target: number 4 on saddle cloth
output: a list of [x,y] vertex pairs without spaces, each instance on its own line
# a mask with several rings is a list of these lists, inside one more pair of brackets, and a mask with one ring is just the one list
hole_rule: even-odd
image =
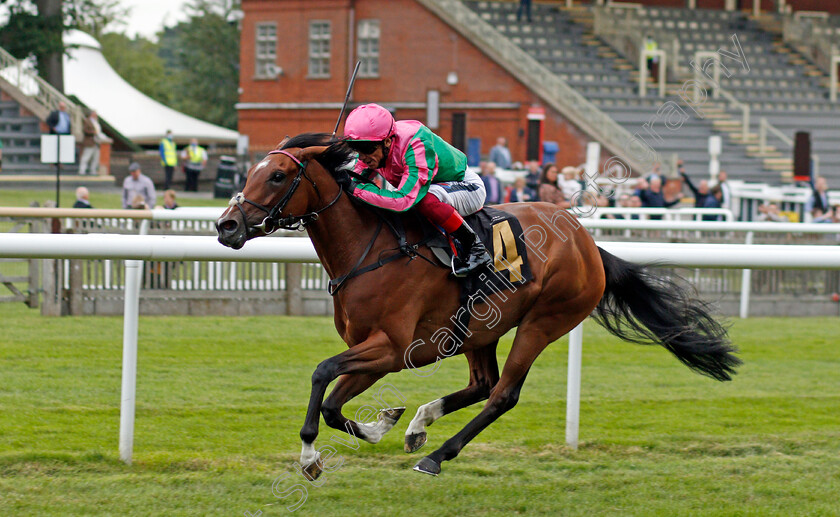
[[[481,240],[493,258],[493,263],[488,267],[476,270],[464,283],[467,292],[461,295],[472,296],[479,288],[487,295],[517,287],[533,279],[527,256],[527,247],[521,237],[522,229],[518,219],[512,214],[488,207],[484,207],[476,213],[464,218]],[[453,250],[446,236],[438,232],[427,244],[445,267],[450,267],[453,255]]]

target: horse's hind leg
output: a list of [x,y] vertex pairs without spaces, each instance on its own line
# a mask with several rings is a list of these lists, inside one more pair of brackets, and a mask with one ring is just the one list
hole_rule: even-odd
[[407,428],[405,436],[405,451],[410,453],[418,450],[426,443],[427,437],[425,427],[431,424],[441,417],[488,398],[492,388],[498,381],[499,377],[496,353],[497,341],[481,349],[465,352],[470,368],[470,378],[468,386],[464,389],[423,405],[419,407],[415,416]]
[[492,390],[488,401],[481,412],[458,433],[447,441],[438,449],[415,464],[414,470],[436,476],[441,470],[441,463],[457,456],[461,449],[483,430],[502,415],[516,405],[527,374],[535,359],[548,344],[565,334],[586,317],[585,313],[572,318],[566,317],[560,322],[557,315],[548,315],[522,324],[517,331],[511,351],[506,361],[499,381]]

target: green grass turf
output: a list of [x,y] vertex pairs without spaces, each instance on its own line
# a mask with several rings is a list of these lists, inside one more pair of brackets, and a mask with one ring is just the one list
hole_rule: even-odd
[[[628,344],[611,337],[590,321],[585,326],[580,450],[564,447],[566,339],[549,347],[533,366],[518,406],[481,434],[435,479],[410,470],[421,455],[441,445],[479,411],[481,404],[443,418],[429,428],[429,444],[415,456],[402,452],[402,436],[418,405],[464,387],[468,374],[462,356],[444,361],[440,370],[426,380],[405,372],[383,378],[405,397],[408,410],[402,420],[377,446],[362,442],[356,451],[329,440],[347,436],[322,425],[317,446],[334,445],[344,464],[317,481],[317,487],[292,474],[278,483],[278,492],[300,483],[308,488],[299,515],[575,515],[744,516],[840,515],[840,354],[837,319],[771,319],[736,321],[731,333],[745,363],[733,383],[719,383],[692,373],[660,348]],[[298,435],[306,407],[312,371],[318,362],[345,349],[327,318],[141,317],[134,465],[125,467],[118,458],[122,318],[114,317],[43,318],[22,306],[5,304],[0,321],[0,515],[259,515],[286,515],[297,494],[282,500],[272,496],[272,480],[291,471],[301,449]],[[370,391],[346,406],[346,416],[375,401]],[[502,362],[511,343],[508,335],[498,350]]]

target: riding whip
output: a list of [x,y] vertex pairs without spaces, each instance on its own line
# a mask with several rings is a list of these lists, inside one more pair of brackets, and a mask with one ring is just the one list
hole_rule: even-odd
[[332,133],[332,137],[334,138],[336,134],[348,102],[353,88],[357,73],[360,67],[361,61],[359,60],[356,64],[350,80],[344,101],[337,121],[333,132]]

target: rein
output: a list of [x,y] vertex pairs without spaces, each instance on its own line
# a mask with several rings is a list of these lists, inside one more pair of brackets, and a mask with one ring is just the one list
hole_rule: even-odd
[[[348,280],[381,267],[399,258],[406,257],[410,260],[419,257],[436,266],[432,260],[417,252],[418,248],[429,242],[433,236],[427,237],[412,246],[406,242],[405,231],[400,225],[399,230],[393,222],[377,210],[372,210],[378,217],[378,223],[374,234],[356,263],[347,274],[330,280],[328,287],[329,294],[335,296]],[[229,202],[229,206],[236,206],[242,215],[243,221],[248,221],[242,205],[247,203],[266,213],[266,216],[260,224],[251,226],[245,225],[246,237],[250,239],[254,231],[261,231],[264,235],[268,235],[279,229],[303,231],[306,226],[317,220],[320,214],[335,204],[340,197],[343,189],[339,187],[336,197],[323,207],[302,215],[292,215],[280,218],[280,214],[290,201],[300,184],[301,178],[305,177],[313,186],[320,197],[316,183],[305,173],[308,162],[302,162],[286,150],[272,150],[268,154],[284,154],[295,162],[300,167],[289,188],[280,200],[270,208],[246,198],[242,192],[237,193]],[[360,267],[371,251],[385,223],[398,240],[398,247],[382,251],[377,261],[364,267]],[[397,251],[384,258],[380,258],[385,251]],[[353,174],[363,181],[373,182],[369,179]],[[356,201],[351,197],[351,201]]]
[[[399,228],[384,214],[380,211],[358,202],[351,196],[351,202],[358,204],[372,211],[378,218],[378,223],[374,234],[356,263],[347,274],[330,280],[327,289],[330,296],[335,296],[348,280],[382,267],[391,262],[404,257],[409,257],[409,262],[418,257],[428,262],[433,266],[437,266],[433,261],[421,254],[417,250],[432,240],[435,236],[431,235],[414,244],[407,244],[405,231],[401,223],[398,224]],[[372,249],[381,231],[385,223],[397,239],[399,246],[381,251],[378,260],[364,267],[360,267]],[[394,251],[396,252],[384,258],[380,256],[387,251]]]
[[273,150],[268,153],[269,155],[276,154],[282,154],[292,159],[299,167],[298,172],[295,176],[290,187],[274,207],[269,208],[246,198],[241,191],[229,201],[229,206],[236,206],[243,217],[243,222],[248,220],[241,204],[247,203],[266,213],[266,216],[260,224],[251,226],[246,225],[246,237],[250,238],[254,231],[261,231],[264,235],[268,235],[280,229],[303,231],[306,226],[317,220],[320,214],[335,204],[341,195],[343,189],[339,188],[336,197],[324,207],[302,215],[292,215],[280,218],[280,214],[292,198],[300,184],[301,178],[305,177],[314,187],[320,199],[320,194],[314,181],[306,175],[306,167],[309,162],[302,162],[286,150]]

